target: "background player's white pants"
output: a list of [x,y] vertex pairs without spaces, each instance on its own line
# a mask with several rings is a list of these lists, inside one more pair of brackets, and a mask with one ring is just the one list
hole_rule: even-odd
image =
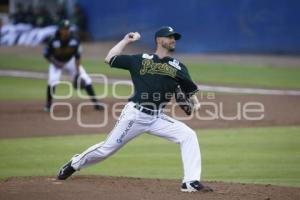
[[72,167],[77,170],[79,170],[92,164],[102,161],[114,153],[132,139],[145,132],[161,137],[165,138],[180,145],[184,171],[184,175],[183,182],[196,180],[200,180],[201,170],[201,156],[198,141],[195,132],[183,123],[172,118],[162,113],[156,116],[148,115],[136,109],[133,102],[129,102],[123,110],[115,126],[106,139],[106,140],[89,148],[81,154],[72,158]]
[[[51,64],[49,65],[48,80],[48,85],[53,86],[57,85],[59,82],[62,72],[65,71],[73,77],[75,77],[76,73],[76,66],[75,59],[74,57],[68,61],[64,66],[63,68],[57,68],[55,65]],[[91,78],[89,76],[86,72],[82,65],[81,64],[79,69],[80,73],[80,77],[85,81],[86,85],[90,85],[92,82]]]

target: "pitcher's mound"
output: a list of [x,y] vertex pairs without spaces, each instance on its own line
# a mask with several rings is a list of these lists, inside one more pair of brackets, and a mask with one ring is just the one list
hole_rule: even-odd
[[65,181],[58,181],[51,177],[37,177],[11,178],[0,181],[0,199],[11,200],[40,200],[44,199],[71,200],[81,200],[98,199],[109,200],[113,199],[120,200],[157,200],[198,199],[213,200],[217,199],[228,200],[240,199],[247,200],[293,200],[300,199],[300,188],[294,188],[265,185],[244,184],[215,182],[206,182],[204,183],[213,188],[215,192],[209,193],[204,193],[200,192],[194,193],[184,193],[180,192],[180,181],[176,180],[147,179],[137,178],[115,177],[92,176],[75,176]]

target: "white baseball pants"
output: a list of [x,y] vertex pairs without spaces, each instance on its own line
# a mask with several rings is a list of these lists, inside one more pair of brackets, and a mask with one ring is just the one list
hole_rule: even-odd
[[184,174],[183,182],[198,180],[200,181],[201,171],[201,157],[200,150],[196,134],[193,130],[183,123],[168,116],[163,113],[156,115],[148,115],[134,108],[135,103],[129,102],[124,108],[114,128],[107,137],[106,140],[92,146],[82,153],[72,158],[72,167],[77,170],[102,161],[112,155],[122,147],[129,141],[145,132],[154,135],[165,138],[180,145],[183,164]]
[[[75,58],[73,57],[66,63],[65,64],[63,68],[58,68],[53,64],[52,63],[49,65],[48,78],[48,85],[52,86],[50,87],[57,85],[59,82],[62,72],[65,71],[73,77],[75,77],[76,73],[76,65]],[[80,77],[85,81],[86,85],[90,85],[92,82],[91,78],[89,76],[86,72],[82,65],[80,65],[79,69]]]

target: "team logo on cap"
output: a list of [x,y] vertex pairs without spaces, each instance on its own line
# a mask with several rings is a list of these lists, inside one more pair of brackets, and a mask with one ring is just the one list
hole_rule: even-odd
[[175,30],[171,27],[168,27],[170,32],[173,32]]

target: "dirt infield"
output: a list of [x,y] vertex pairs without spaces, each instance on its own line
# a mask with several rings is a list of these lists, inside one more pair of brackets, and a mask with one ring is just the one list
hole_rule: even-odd
[[111,177],[91,176],[76,176],[66,181],[56,181],[51,177],[10,178],[0,182],[0,200],[23,200],[27,199],[34,200],[46,199],[59,200],[81,200],[98,199],[109,200],[113,199],[118,200],[174,200],[197,199],[214,200],[218,199],[227,200],[284,200],[293,200],[300,199],[300,188],[293,188],[265,185],[243,184],[232,183],[210,182],[205,183],[215,190],[211,193],[184,193],[180,192],[180,180],[174,180],[145,179],[137,178]]
[[[202,129],[207,128],[225,128],[263,126],[279,126],[300,125],[300,96],[279,96],[257,95],[233,95],[215,94],[214,99],[210,99],[206,96],[199,97],[202,102],[211,103],[211,105],[203,105],[200,112],[199,116],[188,120],[182,120],[194,129],[198,128]],[[92,109],[92,107],[84,107],[81,117],[79,118],[76,111],[79,104],[84,100],[71,101],[74,111],[72,119],[59,121],[52,119],[49,113],[45,113],[42,109],[45,102],[39,101],[0,101],[0,119],[1,123],[0,130],[0,138],[28,137],[37,136],[71,135],[78,134],[84,134],[107,133],[112,129],[119,113],[115,113],[115,117],[113,117],[112,109],[115,103],[120,103],[120,100],[112,99],[105,99],[104,102],[108,107],[107,112],[99,112]],[[263,120],[247,120],[244,118],[232,120],[224,120],[224,117],[232,117],[237,116],[239,105],[241,108],[241,116],[243,111],[243,106],[250,102],[254,102],[261,103],[265,110]],[[69,111],[64,107],[58,106],[54,112],[55,116],[60,117],[68,116]],[[103,123],[106,118],[108,122],[103,127],[97,128],[88,128],[79,126],[78,120],[87,125]],[[209,117],[210,113],[214,112],[217,108],[219,119],[209,120],[202,120],[198,117]],[[177,108],[175,113],[177,117],[181,117],[185,116],[181,110]],[[122,105],[117,108],[122,108]]]

